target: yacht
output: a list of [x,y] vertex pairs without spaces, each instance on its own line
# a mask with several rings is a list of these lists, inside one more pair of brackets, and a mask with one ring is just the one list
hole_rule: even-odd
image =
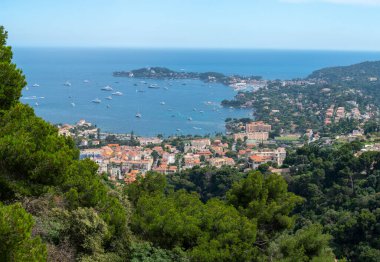
[[188,121],[192,121],[193,120],[192,117],[188,117]]
[[89,83],[89,80],[83,80],[83,83]]
[[108,85],[102,88],[101,89],[101,90],[106,91],[113,91],[113,88],[110,86]]
[[115,92],[111,94],[117,96],[121,96],[124,94],[121,92]]
[[64,84],[64,86],[66,86],[70,87],[72,84],[68,81],[67,80]]
[[200,112],[199,110],[199,113],[203,113],[205,112],[201,110]]
[[97,104],[101,103],[101,100],[98,98],[95,99],[91,101],[94,103],[98,103]]
[[112,96],[109,96],[105,98],[108,100],[112,100]]
[[75,107],[76,106],[74,102],[71,103],[72,107]]
[[37,84],[33,84],[33,87],[39,87],[41,85]]
[[156,84],[152,84],[148,86],[150,87],[148,88],[157,89],[160,87]]
[[178,128],[178,129],[175,130],[178,131],[178,132],[182,130]]
[[163,101],[159,103],[162,105],[164,105],[167,104]]
[[136,113],[135,117],[137,118],[141,118],[142,117],[141,113],[137,112],[139,113]]
[[39,106],[38,101],[37,103],[36,101],[35,106]]

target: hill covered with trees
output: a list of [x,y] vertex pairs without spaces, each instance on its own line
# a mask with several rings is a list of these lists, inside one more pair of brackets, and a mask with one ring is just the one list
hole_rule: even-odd
[[12,49],[6,45],[7,32],[0,26],[0,261],[332,261],[336,258],[354,261],[377,261],[379,255],[379,200],[380,162],[379,153],[357,154],[363,145],[358,142],[329,147],[314,144],[292,151],[286,161],[292,172],[286,178],[273,173],[256,171],[242,173],[232,168],[215,169],[199,167],[168,177],[155,173],[149,173],[126,187],[116,187],[104,176],[97,174],[97,165],[89,160],[79,160],[79,153],[72,139],[59,135],[56,128],[35,115],[32,108],[19,102],[21,91],[26,84],[24,75],[12,62]]

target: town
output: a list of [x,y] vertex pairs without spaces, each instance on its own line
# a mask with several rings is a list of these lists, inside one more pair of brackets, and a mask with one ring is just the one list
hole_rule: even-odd
[[[147,172],[152,171],[167,175],[175,173],[198,166],[202,167],[207,166],[219,168],[226,166],[235,167],[244,172],[257,169],[264,165],[273,173],[284,174],[289,172],[289,168],[282,166],[287,155],[287,149],[301,147],[306,143],[321,141],[326,144],[333,142],[329,137],[321,137],[319,133],[309,129],[303,134],[297,133],[285,134],[271,138],[272,126],[262,121],[250,121],[245,123],[235,120],[234,131],[219,137],[197,137],[187,136],[162,138],[164,137],[142,137],[131,134],[118,134],[102,133],[99,128],[84,120],[80,120],[74,125],[59,125],[59,134],[72,137],[80,149],[80,159],[89,158],[98,164],[98,174],[108,174],[109,180],[119,184],[128,184],[134,182],[138,176],[144,176]],[[343,136],[336,136],[341,141],[353,141],[364,137],[364,130],[355,130],[351,133]],[[377,143],[366,147],[368,149],[375,150],[380,147]],[[336,117],[343,117],[339,108]]]

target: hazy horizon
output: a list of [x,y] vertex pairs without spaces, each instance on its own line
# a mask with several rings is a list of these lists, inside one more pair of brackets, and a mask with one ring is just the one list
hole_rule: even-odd
[[111,1],[97,0],[87,0],[77,1],[71,0],[54,2],[43,0],[28,1],[20,0],[2,0],[0,4],[0,24],[4,25],[9,34],[9,45],[20,47],[130,48],[159,49],[240,49],[291,50],[364,51],[375,52],[380,51],[379,19],[380,1],[376,0],[259,0],[255,1],[243,0],[236,1],[222,0],[194,0],[190,2],[174,0]]

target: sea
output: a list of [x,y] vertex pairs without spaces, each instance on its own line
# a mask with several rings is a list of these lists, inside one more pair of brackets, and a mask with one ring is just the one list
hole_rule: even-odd
[[[225,118],[235,118],[252,117],[252,110],[223,108],[219,104],[224,99],[232,99],[237,94],[232,88],[219,84],[207,84],[194,80],[180,80],[174,81],[113,77],[113,71],[127,71],[140,68],[159,66],[179,71],[204,72],[218,72],[228,75],[250,75],[261,76],[266,79],[289,79],[305,77],[315,70],[326,67],[348,65],[365,61],[380,60],[380,52],[299,51],[279,50],[235,50],[145,49],[91,48],[35,48],[19,47],[13,49],[15,62],[25,75],[28,83],[27,88],[24,88],[21,101],[33,107],[37,115],[54,124],[65,123],[74,124],[82,118],[100,128],[102,132],[123,133],[133,132],[142,136],[152,136],[160,134],[164,136],[179,135],[213,135],[225,131]],[[114,91],[104,91],[100,88],[110,85]],[[158,85],[157,89],[147,88],[152,84]],[[115,92],[122,92],[120,96],[111,94]],[[101,100],[94,104],[93,100]],[[65,85],[68,81],[72,86]],[[106,98],[111,96],[112,100]],[[141,114],[140,118],[135,116]]]

